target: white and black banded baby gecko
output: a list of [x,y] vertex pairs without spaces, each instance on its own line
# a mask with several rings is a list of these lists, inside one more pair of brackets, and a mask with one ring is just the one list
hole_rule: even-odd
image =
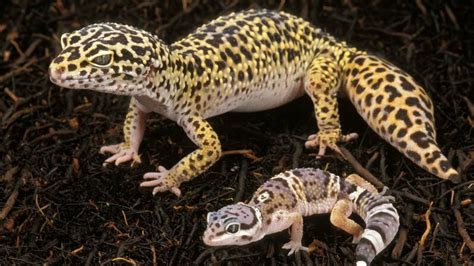
[[[301,244],[303,233],[303,216],[309,216],[315,214],[330,213],[330,219],[332,224],[352,235],[357,244],[356,251],[356,257],[357,265],[367,265],[371,263],[375,256],[387,247],[397,234],[399,226],[399,216],[392,202],[395,198],[381,194],[369,183],[359,176],[354,174],[344,178],[319,169],[303,168],[284,172],[275,176],[263,184],[248,203],[240,203],[226,206],[215,212],[210,212],[207,217],[207,226],[203,238],[204,243],[210,246],[243,245],[260,240],[265,236],[291,227],[290,235],[292,239],[282,247],[290,250],[289,255],[299,250],[308,250]],[[364,219],[366,225],[365,229],[349,218],[353,211]]]

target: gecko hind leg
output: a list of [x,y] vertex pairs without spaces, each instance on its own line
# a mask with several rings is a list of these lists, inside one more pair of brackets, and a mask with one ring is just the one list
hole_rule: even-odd
[[352,207],[350,201],[346,199],[341,200],[337,201],[332,210],[330,216],[330,220],[333,225],[352,235],[353,237],[353,243],[357,243],[359,240],[363,231],[362,227],[353,220],[349,218],[352,212]]
[[360,176],[356,174],[351,174],[345,178],[346,181],[350,183],[361,187],[370,192],[374,194],[379,194],[378,190],[376,189],[374,185]]
[[328,147],[341,155],[343,155],[337,145],[337,142],[346,142],[357,138],[359,136],[355,133],[351,133],[344,136],[341,132],[336,95],[340,85],[340,74],[341,70],[333,58],[327,57],[317,57],[311,64],[305,79],[305,91],[311,98],[314,106],[319,132],[309,136],[305,144],[305,148],[315,148],[319,147],[318,157],[324,155]]
[[319,147],[318,156],[319,157],[323,156],[328,148],[332,149],[340,155],[344,157],[338,146],[335,144],[338,142],[348,142],[354,140],[358,138],[358,133],[352,133],[344,135],[340,135],[340,131],[321,131],[315,134],[310,135],[305,143],[305,147],[309,149],[314,149]]

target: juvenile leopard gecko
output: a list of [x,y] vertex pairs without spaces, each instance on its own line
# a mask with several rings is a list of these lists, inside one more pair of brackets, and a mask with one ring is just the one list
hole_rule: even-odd
[[[358,242],[356,249],[356,257],[357,265],[367,265],[371,263],[375,256],[387,247],[397,234],[399,226],[399,218],[398,213],[392,203],[394,197],[381,195],[369,182],[354,174],[349,176],[345,179],[322,170],[310,168],[303,168],[284,172],[275,176],[263,184],[248,203],[240,203],[226,206],[215,212],[207,213],[207,227],[203,236],[204,243],[210,246],[243,245],[260,240],[266,235],[281,231],[290,227],[290,241],[282,247],[290,250],[289,255],[299,250],[308,250],[302,246],[303,226],[303,216],[308,216],[316,214],[330,213],[330,220],[332,224],[350,234],[354,237],[354,242]],[[365,229],[349,218],[353,211],[364,219],[366,225]]]

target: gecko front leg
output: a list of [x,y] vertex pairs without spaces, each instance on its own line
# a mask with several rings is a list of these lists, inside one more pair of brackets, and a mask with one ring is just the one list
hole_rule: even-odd
[[152,194],[154,195],[159,192],[163,192],[169,190],[179,197],[181,194],[179,187],[181,183],[185,182],[202,173],[214,164],[220,157],[222,152],[220,142],[216,133],[212,128],[209,123],[198,114],[186,116],[178,120],[178,124],[182,126],[188,136],[199,148],[182,159],[168,171],[162,166],[158,167],[159,172],[146,173],[143,178],[149,180],[141,183],[140,187],[154,187]]
[[136,99],[132,98],[130,102],[128,112],[125,119],[123,128],[124,138],[124,142],[117,144],[106,146],[101,146],[99,153],[103,154],[108,153],[115,154],[104,161],[104,166],[115,161],[115,165],[132,160],[132,165],[135,163],[141,163],[141,160],[138,151],[143,138],[145,127],[146,114],[137,106]]
[[306,148],[315,148],[319,146],[318,156],[324,155],[327,148],[330,148],[340,154],[342,154],[337,146],[337,142],[346,142],[358,137],[357,133],[351,133],[344,136],[341,132],[336,94],[340,85],[340,70],[335,60],[328,57],[319,57],[312,61],[305,82],[305,91],[312,99],[314,106],[319,132],[308,137],[308,140],[305,144]]
[[308,251],[307,247],[302,246],[303,226],[303,217],[298,214],[291,217],[293,221],[293,222],[291,226],[290,233],[290,241],[283,245],[282,248],[285,249],[289,249],[289,251],[288,256],[300,250]]

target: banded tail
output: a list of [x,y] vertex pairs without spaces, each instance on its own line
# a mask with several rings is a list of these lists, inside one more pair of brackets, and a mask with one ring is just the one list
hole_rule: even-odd
[[378,194],[374,194],[364,189],[359,188],[355,193],[353,200],[360,216],[363,217],[367,227],[364,230],[356,247],[356,266],[370,265],[375,256],[387,247],[391,243],[398,231],[399,227],[399,215],[392,203],[393,197],[389,196],[385,196]]
[[434,124],[433,105],[429,97],[422,87],[417,84],[412,77],[387,61],[374,56],[364,55],[355,55],[344,67],[345,79],[345,89],[347,94],[359,113],[373,130],[412,161],[434,175],[444,179],[448,179],[455,183],[459,182],[459,174],[441,152],[437,144]]

